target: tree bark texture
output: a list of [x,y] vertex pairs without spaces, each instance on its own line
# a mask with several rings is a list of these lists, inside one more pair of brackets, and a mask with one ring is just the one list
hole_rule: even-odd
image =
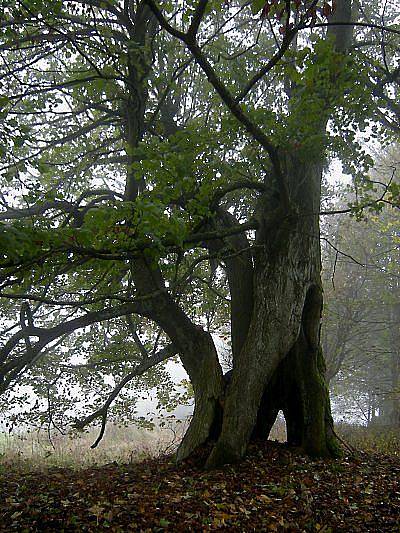
[[267,435],[279,409],[283,408],[287,421],[289,442],[301,446],[312,455],[328,455],[337,452],[333,436],[328,394],[324,379],[324,364],[319,340],[322,297],[320,274],[319,216],[321,165],[305,163],[288,154],[284,159],[286,183],[289,199],[289,204],[276,206],[275,193],[266,194],[260,204],[261,231],[257,243],[258,251],[255,259],[254,282],[254,307],[247,338],[233,368],[232,381],[226,393],[221,434],[207,462],[208,467],[240,460],[252,435]]

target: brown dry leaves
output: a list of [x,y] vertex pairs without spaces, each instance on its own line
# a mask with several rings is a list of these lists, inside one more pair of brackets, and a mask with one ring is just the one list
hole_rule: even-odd
[[59,469],[25,472],[9,469],[2,472],[0,482],[0,530],[15,531],[107,531],[114,532],[137,531],[149,532],[166,531],[311,531],[323,533],[342,531],[399,531],[400,515],[400,458],[380,455],[363,455],[338,461],[313,461],[282,445],[270,442],[251,446],[248,457],[239,465],[212,472],[204,472],[198,465],[202,458],[177,467],[170,457],[131,465],[110,465],[82,470]]

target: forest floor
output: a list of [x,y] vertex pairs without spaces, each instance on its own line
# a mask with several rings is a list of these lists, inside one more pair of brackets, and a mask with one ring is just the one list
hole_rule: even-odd
[[201,469],[203,456],[176,466],[171,456],[125,465],[116,463],[79,469],[56,467],[36,470],[7,467],[0,472],[0,531],[66,531],[155,532],[224,531],[241,532],[262,531],[375,532],[400,532],[400,457],[374,453],[361,453],[338,460],[324,461],[312,460],[280,443],[265,442],[252,445],[245,460],[241,464],[209,472]]

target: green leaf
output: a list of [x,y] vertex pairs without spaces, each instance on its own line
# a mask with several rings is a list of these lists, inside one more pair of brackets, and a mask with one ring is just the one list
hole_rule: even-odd
[[0,96],[0,110],[7,106],[9,102],[10,101],[8,97],[4,95]]
[[254,15],[258,13],[264,6],[266,2],[265,0],[253,0],[253,1],[251,4],[251,8],[252,12]]

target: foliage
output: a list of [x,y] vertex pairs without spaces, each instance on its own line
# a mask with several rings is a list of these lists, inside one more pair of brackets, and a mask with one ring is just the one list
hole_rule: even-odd
[[[2,52],[1,147],[0,289],[4,352],[0,358],[4,412],[11,403],[19,410],[33,392],[38,400],[21,419],[61,428],[89,409],[100,410],[120,382],[138,369],[143,373],[130,379],[110,410],[110,417],[125,416],[135,420],[134,404],[145,389],[155,387],[165,406],[176,402],[172,382],[165,368],[165,361],[177,353],[170,348],[168,336],[157,320],[160,305],[150,297],[164,291],[195,325],[203,325],[210,333],[228,334],[230,304],[225,262],[236,253],[229,233],[245,235],[252,253],[255,249],[256,214],[261,194],[274,188],[270,158],[251,135],[243,135],[243,127],[211,88],[209,80],[187,49],[158,28],[146,2],[126,3],[114,0],[104,2],[27,0],[23,2],[3,1],[0,46]],[[295,153],[299,161],[308,162],[334,155],[342,158],[353,175],[357,196],[350,210],[363,213],[366,204],[381,205],[366,175],[372,163],[368,147],[359,140],[369,132],[386,142],[391,136],[376,119],[377,110],[389,109],[387,119],[393,124],[392,95],[398,92],[395,77],[396,29],[389,9],[384,59],[380,58],[381,46],[355,48],[346,55],[335,50],[324,29],[330,16],[334,15],[333,2],[288,1],[210,2],[198,23],[201,48],[222,83],[234,95],[245,116],[265,134],[282,158]],[[189,31],[201,3],[189,1],[177,9],[175,2],[161,2],[172,23]],[[134,266],[144,265],[162,283],[150,292],[142,289]],[[376,27],[365,25],[355,31],[357,44],[374,37]],[[231,227],[221,229],[218,224],[220,209],[234,217]],[[390,203],[397,200],[398,191],[393,181],[387,191]],[[152,361],[156,362],[142,372],[143,360]],[[382,24],[377,9],[371,23]],[[323,134],[321,126],[330,120],[330,128]],[[272,58],[270,68],[265,69],[265,57]],[[210,242],[219,243],[218,250],[211,250]]]

